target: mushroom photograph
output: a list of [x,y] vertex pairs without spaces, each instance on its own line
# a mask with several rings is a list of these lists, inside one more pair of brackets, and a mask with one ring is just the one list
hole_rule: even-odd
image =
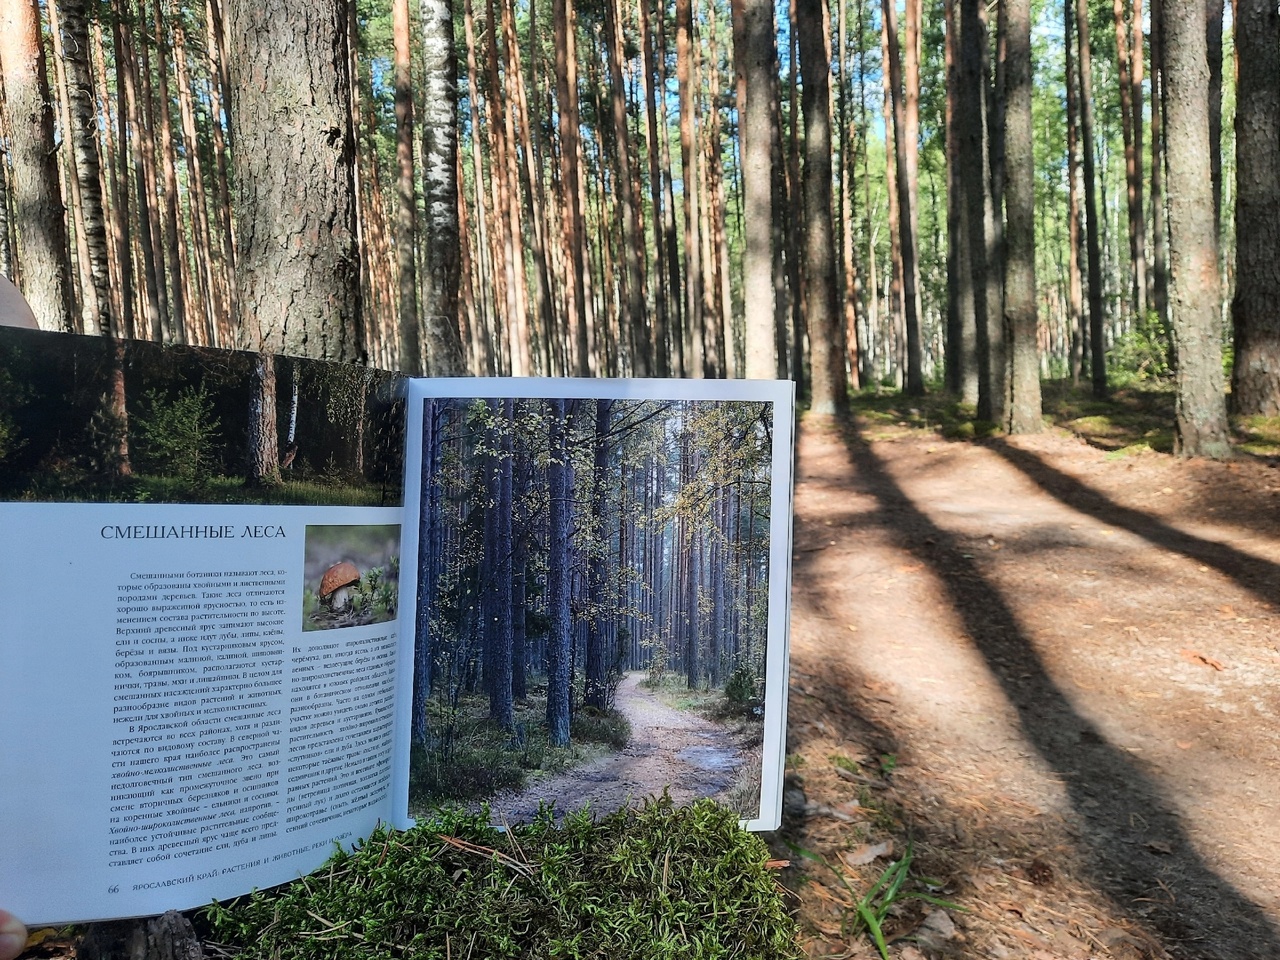
[[303,630],[334,629],[388,621],[395,617],[398,605],[400,525],[311,525],[306,528],[304,571]]

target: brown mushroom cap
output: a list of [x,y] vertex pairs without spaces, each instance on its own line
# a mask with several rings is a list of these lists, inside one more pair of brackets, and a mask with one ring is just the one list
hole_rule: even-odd
[[319,592],[320,598],[327,598],[339,589],[353,585],[359,581],[361,574],[354,564],[347,561],[342,561],[330,567],[322,577]]

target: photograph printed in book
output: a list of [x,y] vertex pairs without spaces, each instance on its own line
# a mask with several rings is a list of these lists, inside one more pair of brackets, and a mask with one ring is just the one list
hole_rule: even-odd
[[487,804],[495,822],[527,822],[548,805],[559,815],[588,806],[602,813],[667,793],[678,802],[708,797],[733,807],[748,825],[772,819],[775,774],[781,763],[777,690],[785,681],[785,580],[789,530],[790,384],[742,384],[733,389],[660,381],[516,381],[501,381],[490,396],[459,397],[456,384],[422,382],[435,396],[410,395],[410,461],[422,464],[406,489],[406,528],[418,532],[410,809],[415,815],[446,803]]

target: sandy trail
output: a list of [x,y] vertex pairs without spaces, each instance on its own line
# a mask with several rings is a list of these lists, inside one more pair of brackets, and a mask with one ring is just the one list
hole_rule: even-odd
[[550,778],[538,780],[521,792],[500,795],[489,802],[494,821],[523,822],[533,819],[542,800],[553,802],[559,812],[575,811],[585,804],[606,812],[661,794],[665,786],[677,803],[719,795],[731,786],[743,759],[729,731],[697,715],[672,708],[658,700],[652,691],[639,685],[644,674],[632,673],[624,677],[615,695],[615,707],[632,723],[631,741],[625,749]]
[[[1260,464],[1188,464],[1157,456],[1115,460],[1072,439],[1055,436],[964,445],[916,435],[880,440],[807,425],[800,435],[796,507],[790,744],[809,803],[834,806],[858,794],[830,765],[834,754],[856,758],[872,773],[880,754],[897,764],[884,785],[952,878],[954,893],[972,912],[955,917],[969,944],[956,953],[966,957],[1136,956],[1231,960],[1280,957],[1280,863],[1275,799],[1280,793],[1280,728],[1275,724],[1280,675],[1276,630],[1280,603],[1280,538],[1274,509],[1277,475]],[[834,857],[874,828],[807,817],[792,830],[804,845]],[[811,924],[829,927],[829,906],[814,898]],[[1042,887],[1025,879],[1037,860],[1052,878]]]

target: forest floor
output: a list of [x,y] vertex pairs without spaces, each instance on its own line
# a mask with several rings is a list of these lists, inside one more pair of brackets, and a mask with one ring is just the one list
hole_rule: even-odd
[[500,795],[488,801],[494,822],[523,823],[533,819],[542,801],[554,802],[559,813],[575,811],[586,805],[604,813],[643,802],[658,785],[667,784],[670,797],[679,804],[711,796],[725,803],[737,784],[737,771],[744,766],[744,754],[753,748],[731,726],[719,725],[690,710],[676,709],[642,684],[644,673],[631,673],[624,676],[615,693],[614,706],[631,724],[631,738],[626,748],[546,779],[537,779],[521,792]]
[[[859,897],[912,842],[918,886],[963,906],[964,912],[903,900],[888,917],[891,957],[1267,960],[1280,957],[1280,475],[1274,458],[1246,454],[1231,462],[1181,461],[1141,443],[1112,451],[1060,428],[1035,437],[951,442],[904,408],[845,427],[810,418],[799,429],[796,482],[788,776],[783,829],[777,837],[835,864]],[[866,936],[852,936],[853,897],[830,868],[775,843],[776,855],[793,860],[782,881],[794,891],[810,957],[876,957]]]

